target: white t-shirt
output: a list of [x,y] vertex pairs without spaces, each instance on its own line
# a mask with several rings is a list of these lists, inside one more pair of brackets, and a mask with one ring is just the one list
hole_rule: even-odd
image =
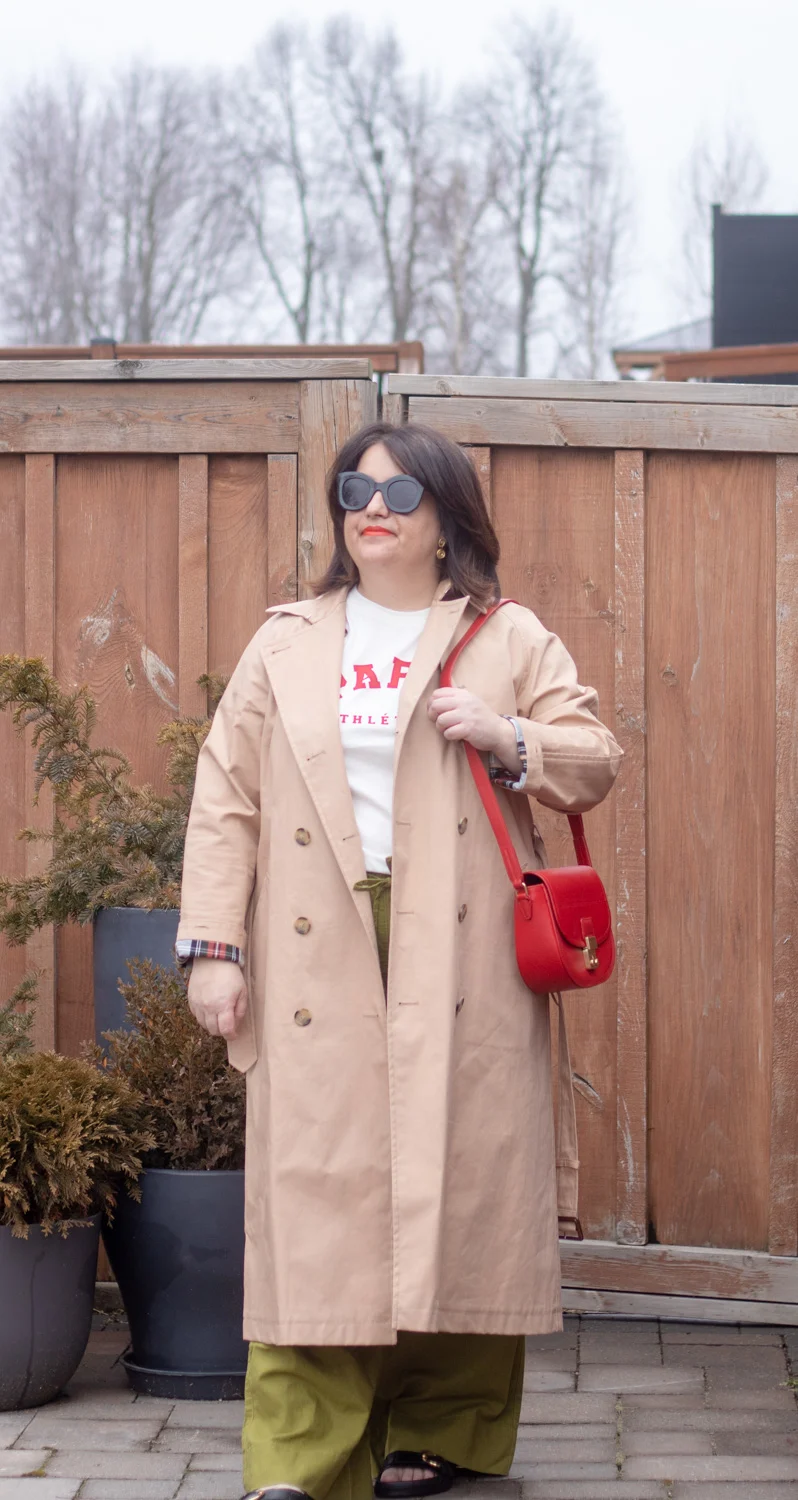
[[340,702],[340,723],[346,770],[364,853],[366,871],[387,873],[392,847],[394,757],[400,693],[430,610],[396,611],[371,602],[354,587],[347,596]]

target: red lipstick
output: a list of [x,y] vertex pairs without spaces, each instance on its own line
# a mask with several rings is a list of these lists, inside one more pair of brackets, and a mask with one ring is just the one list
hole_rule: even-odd
[[391,536],[395,534],[386,528],[384,528],[375,525],[363,528],[362,535],[386,535]]

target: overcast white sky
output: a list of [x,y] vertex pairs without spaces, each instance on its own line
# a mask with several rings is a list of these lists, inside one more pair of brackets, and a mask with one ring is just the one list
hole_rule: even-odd
[[675,290],[678,243],[674,194],[680,167],[699,128],[720,129],[730,115],[743,123],[758,141],[771,173],[766,208],[776,212],[798,211],[796,97],[798,65],[798,0],[628,0],[523,0],[504,6],[490,0],[290,0],[290,5],[256,0],[135,0],[129,7],[97,0],[0,0],[0,88],[5,93],[33,74],[50,74],[69,59],[99,74],[134,55],[169,63],[228,66],[245,60],[258,40],[275,21],[304,18],[314,23],[346,10],[376,25],[393,24],[411,61],[438,75],[444,83],[475,75],[504,15],[515,9],[532,19],[553,8],[571,19],[575,32],[594,56],[604,88],[617,113],[625,142],[633,196],[637,206],[634,277],[627,300],[628,335],[654,333],[682,315]]

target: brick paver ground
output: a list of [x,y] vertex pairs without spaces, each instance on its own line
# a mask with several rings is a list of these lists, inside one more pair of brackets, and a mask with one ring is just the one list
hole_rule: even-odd
[[[508,1479],[460,1485],[462,1500],[730,1500],[798,1500],[798,1330],[581,1317],[567,1319],[563,1334],[529,1340],[522,1419],[514,1466]],[[118,1360],[127,1343],[126,1332],[112,1316],[99,1314],[82,1367],[64,1395],[44,1408],[0,1415],[0,1500],[239,1500],[243,1490],[239,1453],[242,1403],[169,1402],[133,1395]]]

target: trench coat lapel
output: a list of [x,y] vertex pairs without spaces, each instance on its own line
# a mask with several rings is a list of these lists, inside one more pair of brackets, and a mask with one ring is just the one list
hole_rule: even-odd
[[428,687],[432,677],[442,663],[452,643],[459,624],[470,601],[468,596],[449,601],[441,597],[449,588],[448,580],[443,580],[439,586],[400,696],[395,765],[397,769],[407,729],[413,713],[422,695]]
[[307,623],[296,635],[264,648],[265,664],[283,727],[349,890],[376,951],[370,902],[367,894],[358,900],[352,887],[366,876],[363,854],[345,767],[339,721],[339,699],[341,664],[345,627],[346,588],[316,600],[278,607],[268,612],[301,616]]

